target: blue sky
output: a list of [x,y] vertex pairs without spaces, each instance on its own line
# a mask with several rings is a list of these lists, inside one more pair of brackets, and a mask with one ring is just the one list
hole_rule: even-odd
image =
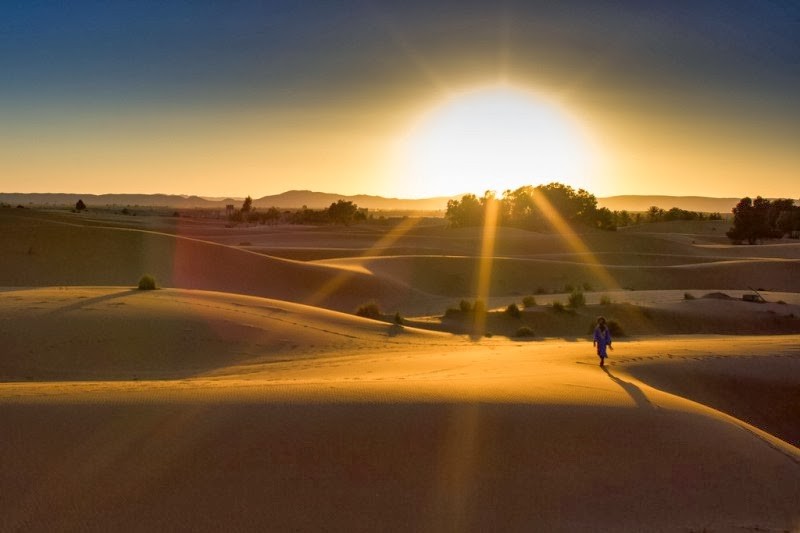
[[[126,142],[137,155],[141,187],[164,186],[160,192],[223,193],[216,184],[223,169],[245,158],[247,170],[239,186],[235,175],[228,178],[229,194],[280,192],[289,187],[379,193],[383,190],[366,190],[383,167],[367,150],[381,150],[368,139],[391,143],[392,135],[419,109],[447,93],[503,78],[544,94],[553,94],[609,143],[610,174],[627,176],[612,193],[639,192],[689,194],[697,179],[673,180],[653,169],[653,179],[643,175],[648,167],[663,166],[663,161],[685,161],[674,173],[708,172],[725,152],[748,152],[748,160],[718,165],[721,169],[763,169],[765,195],[795,195],[800,112],[800,5],[794,2],[388,2],[366,1],[296,2],[91,2],[5,1],[0,26],[0,92],[1,138],[0,190],[84,190],[88,192],[135,192],[134,172],[116,173],[133,159],[121,145]],[[363,151],[339,158],[303,153],[299,144],[324,143],[333,138]],[[227,150],[217,167],[209,160],[209,175],[198,179],[198,165],[181,163],[190,151],[204,152],[216,144]],[[88,160],[89,146],[106,141],[105,131],[118,128],[125,132],[106,163]],[[173,156],[150,145],[154,136],[180,145]],[[745,175],[736,178],[726,194],[747,194]],[[648,146],[661,155],[636,163]],[[248,149],[233,155],[234,137]],[[726,186],[723,170],[711,180]],[[344,176],[361,174],[365,177],[348,182]]]

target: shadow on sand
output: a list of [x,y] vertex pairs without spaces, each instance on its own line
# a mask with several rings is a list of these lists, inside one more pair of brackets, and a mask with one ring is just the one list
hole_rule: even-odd
[[83,308],[90,305],[131,295],[140,292],[138,289],[132,288],[92,298],[80,298],[77,302],[61,307],[59,307],[51,311],[50,314],[55,315],[60,315],[65,313]]
[[644,394],[641,389],[632,383],[623,380],[613,375],[609,369],[610,368],[604,366],[602,369],[612,381],[621,387],[633,400],[639,408],[650,410],[654,409],[653,405]]

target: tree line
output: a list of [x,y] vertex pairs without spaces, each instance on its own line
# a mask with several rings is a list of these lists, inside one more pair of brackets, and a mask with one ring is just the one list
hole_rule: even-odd
[[800,206],[794,205],[794,199],[781,199],[769,200],[758,196],[754,200],[748,197],[742,198],[733,209],[733,227],[725,234],[733,243],[740,244],[746,241],[750,245],[766,239],[782,238],[787,235],[791,238],[800,238]]
[[613,212],[606,208],[598,208],[595,196],[582,189],[576,190],[569,186],[554,182],[546,185],[533,186],[527,185],[514,190],[506,190],[501,198],[497,198],[494,191],[488,191],[480,198],[473,194],[464,195],[460,200],[448,200],[445,216],[452,227],[466,227],[483,225],[488,206],[493,203],[497,208],[497,224],[537,231],[551,231],[553,228],[552,210],[567,224],[577,224],[606,229],[615,229]]
[[266,224],[338,224],[347,225],[367,220],[368,209],[358,207],[355,203],[341,199],[331,204],[328,208],[320,209],[310,209],[304,206],[300,209],[282,211],[274,206],[264,210],[259,210],[252,205],[252,199],[249,195],[244,201],[241,207],[229,213],[228,217],[231,222],[244,222]]

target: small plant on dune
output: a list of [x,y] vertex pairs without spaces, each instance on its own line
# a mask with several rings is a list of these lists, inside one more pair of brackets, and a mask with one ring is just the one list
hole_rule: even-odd
[[459,308],[461,311],[466,313],[472,311],[473,308],[471,303],[467,300],[462,299],[459,304]]
[[403,325],[404,323],[404,321],[399,312],[399,311],[395,313],[394,319],[394,323],[397,325]]
[[561,301],[557,300],[554,300],[551,305],[553,310],[559,312],[563,312],[565,309],[564,305]]
[[138,290],[155,290],[157,287],[156,282],[153,276],[149,275],[143,275],[140,279],[138,283]]
[[575,289],[575,288],[572,284],[568,283],[564,285],[564,292],[567,293],[572,293]]
[[486,303],[481,300],[476,300],[472,308],[473,311],[475,315],[485,314],[487,311]]
[[516,304],[517,303],[512,303],[507,306],[508,307],[504,310],[505,314],[513,318],[517,319],[521,317],[521,312],[519,308]]
[[362,305],[357,309],[356,314],[358,316],[377,320],[380,319],[382,314],[377,304],[372,302]]
[[695,298],[695,296],[690,293],[686,292],[685,294],[684,292],[684,300],[694,300]]
[[600,305],[610,305],[612,302],[611,298],[607,295],[602,295],[600,299]]
[[588,282],[584,282],[582,285],[583,290],[586,292],[591,292],[592,290],[592,286]]
[[546,294],[547,294],[547,290],[543,287],[539,286],[541,287],[537,287],[536,291],[536,294],[541,294],[539,295]]
[[532,296],[527,296],[523,298],[522,302],[524,307],[526,308],[535,307],[536,305],[536,301],[535,297],[531,295]]
[[569,295],[568,300],[568,304],[570,308],[576,309],[586,305],[585,297],[582,291],[576,290]]
[[518,328],[514,336],[517,337],[532,337],[534,336],[534,332],[530,327],[526,326],[521,326],[523,327]]

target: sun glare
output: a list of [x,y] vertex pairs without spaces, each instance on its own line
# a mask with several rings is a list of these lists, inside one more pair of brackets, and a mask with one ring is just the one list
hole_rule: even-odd
[[587,188],[587,181],[594,157],[591,145],[581,127],[558,107],[531,93],[518,89],[504,86],[470,91],[453,97],[431,109],[409,131],[401,146],[402,178],[407,184],[407,191],[415,196],[451,195],[466,192],[481,194],[488,189],[500,192],[528,184],[537,184],[557,181],[576,187]]

